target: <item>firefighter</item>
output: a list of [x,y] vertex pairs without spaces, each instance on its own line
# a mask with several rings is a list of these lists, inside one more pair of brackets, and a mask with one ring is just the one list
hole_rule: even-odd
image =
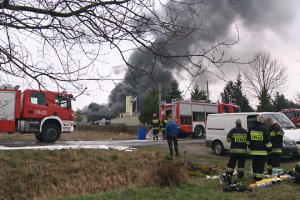
[[157,140],[158,142],[158,136],[160,128],[160,122],[158,118],[156,113],[154,113],[153,116],[153,118],[151,122],[151,127],[153,131],[153,140]]
[[280,159],[282,151],[283,145],[283,140],[284,132],[279,124],[275,122],[272,118],[268,118],[266,121],[266,123],[269,127],[269,132],[272,145],[272,152],[269,153],[267,157],[267,164],[268,174],[272,175],[272,169],[275,170],[279,168],[280,166]]
[[231,182],[231,177],[232,179],[234,169],[236,165],[236,162],[238,162],[238,178],[240,179],[244,177],[244,170],[247,151],[247,146],[246,142],[247,136],[247,130],[243,129],[241,123],[241,119],[236,119],[235,123],[236,127],[230,130],[230,131],[227,135],[227,142],[231,142],[230,151],[230,157],[229,161],[227,165],[226,174],[227,181]]
[[267,127],[264,123],[264,116],[262,115],[258,115],[257,118],[257,122],[250,128],[248,133],[247,136],[247,144],[250,150],[250,154],[252,158],[252,162],[253,178],[257,181],[262,180],[266,160],[268,152],[271,152],[272,148],[271,149],[272,145],[270,139],[269,132]]
[[161,122],[160,127],[162,131],[164,141],[166,138],[166,132],[165,134],[166,125],[168,124],[169,120],[166,118],[164,118]]

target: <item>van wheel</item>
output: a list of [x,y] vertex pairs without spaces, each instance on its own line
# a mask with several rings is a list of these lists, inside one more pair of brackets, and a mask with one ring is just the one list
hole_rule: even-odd
[[53,124],[48,124],[43,127],[42,136],[43,141],[49,143],[53,143],[59,139],[60,137],[60,130],[58,126]]
[[205,132],[203,126],[199,125],[196,125],[194,129],[193,137],[195,138],[199,138],[203,137],[203,136]]
[[220,155],[224,154],[224,148],[223,144],[219,141],[216,141],[213,145],[213,151],[218,155]]

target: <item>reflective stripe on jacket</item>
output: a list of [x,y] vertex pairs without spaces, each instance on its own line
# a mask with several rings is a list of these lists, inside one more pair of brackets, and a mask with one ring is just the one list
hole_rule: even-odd
[[283,144],[283,140],[284,132],[280,126],[279,124],[275,123],[274,125],[269,128],[271,142],[272,144],[272,153],[282,153]]
[[157,119],[153,119],[151,125],[153,130],[154,129],[159,129],[160,127],[160,121]]
[[230,149],[230,153],[235,154],[246,154],[247,152],[247,146],[246,142],[247,138],[247,130],[244,129],[240,126],[238,126],[232,129],[231,129],[227,135],[227,141],[230,142],[231,142]]
[[256,122],[249,130],[249,131],[247,135],[247,142],[248,146],[251,151],[250,152],[251,155],[267,155],[267,148],[271,148],[272,146],[270,139],[269,132],[267,126],[262,123],[258,122]]

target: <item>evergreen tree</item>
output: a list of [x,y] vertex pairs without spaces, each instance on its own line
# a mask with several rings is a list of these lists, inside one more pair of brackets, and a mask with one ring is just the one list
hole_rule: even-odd
[[238,75],[236,80],[235,82],[231,81],[225,86],[223,93],[221,93],[222,101],[222,102],[227,103],[234,103],[240,106],[241,110],[244,112],[249,112],[253,111],[252,107],[250,106],[248,98],[243,94],[242,86],[241,75]]
[[270,112],[274,111],[274,109],[272,105],[272,100],[270,95],[269,95],[267,90],[263,88],[259,98],[259,106],[257,107],[257,111],[262,112],[266,112],[270,111]]
[[299,104],[293,102],[293,101],[286,99],[284,95],[279,93],[280,92],[276,92],[274,99],[272,100],[274,111],[279,111],[283,109],[290,108],[299,108],[300,106]]
[[200,85],[196,84],[195,85],[192,92],[191,93],[191,100],[207,100],[207,91],[203,89],[199,90],[199,86]]
[[77,124],[80,124],[82,122],[83,118],[82,111],[79,109],[78,108],[75,112],[75,116],[73,117],[76,119],[74,119]]
[[158,91],[154,90],[148,94],[148,95],[146,99],[141,107],[140,112],[140,117],[139,117],[141,122],[144,123],[148,122],[149,123],[151,121],[153,113],[158,113],[159,106],[158,97]]
[[182,91],[180,91],[178,82],[175,80],[174,79],[171,83],[171,85],[170,89],[167,89],[164,93],[162,97],[162,99],[166,101],[168,103],[169,103],[173,100],[171,99],[177,99],[181,100],[182,98]]

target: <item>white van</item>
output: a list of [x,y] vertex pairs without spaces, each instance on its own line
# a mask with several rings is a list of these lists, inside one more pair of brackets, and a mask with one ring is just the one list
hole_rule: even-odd
[[275,119],[285,132],[283,140],[283,150],[282,157],[289,157],[298,156],[300,151],[300,129],[296,129],[294,125],[284,114],[277,112],[250,112],[248,113],[235,113],[213,114],[209,114],[207,119],[206,130],[206,146],[211,148],[216,154],[221,155],[225,151],[230,149],[230,143],[226,139],[227,134],[231,129],[235,127],[235,120],[240,118],[242,122],[242,127],[248,130],[256,122],[256,118],[258,114],[263,114],[266,119],[271,117],[271,118]]

